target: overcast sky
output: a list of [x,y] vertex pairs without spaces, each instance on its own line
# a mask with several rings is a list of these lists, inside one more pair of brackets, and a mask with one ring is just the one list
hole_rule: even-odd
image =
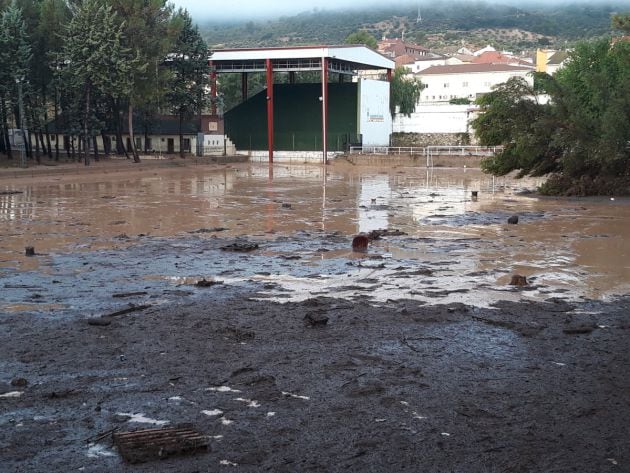
[[334,9],[346,7],[408,3],[414,3],[410,0],[386,2],[375,0],[257,0],[169,0],[177,7],[184,7],[189,11],[194,20],[237,18],[246,19],[263,16],[275,17],[287,14],[295,14],[316,8],[325,9]]

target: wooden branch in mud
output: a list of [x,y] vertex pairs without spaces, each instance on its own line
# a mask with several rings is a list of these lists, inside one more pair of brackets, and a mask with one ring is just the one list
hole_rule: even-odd
[[133,306],[108,314],[101,316],[104,317],[114,317],[128,314],[134,312],[143,310],[147,309],[151,307],[151,305],[133,305]]
[[149,294],[145,291],[138,291],[138,292],[118,293],[112,294],[113,299],[114,298],[123,298],[139,296]]

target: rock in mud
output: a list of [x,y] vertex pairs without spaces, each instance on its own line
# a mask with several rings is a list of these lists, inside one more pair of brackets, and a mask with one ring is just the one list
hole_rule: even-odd
[[519,275],[513,275],[509,284],[509,285],[522,287],[528,285],[528,282],[525,276]]
[[365,235],[359,235],[355,236],[352,242],[352,247],[353,251],[358,252],[367,252],[368,248],[369,238]]
[[282,203],[282,208],[287,209],[291,209],[291,204],[289,203]]
[[247,242],[235,242],[228,245],[221,247],[221,250],[225,251],[240,252],[250,252],[255,250],[259,248],[259,246],[257,243]]
[[518,215],[513,215],[509,217],[507,221],[508,224],[518,224],[519,219]]
[[26,246],[28,247],[25,247],[25,256],[32,257],[30,256],[35,256],[35,251],[34,247],[30,246]]
[[209,281],[204,278],[201,280],[197,281],[196,286],[199,287],[210,287],[223,284],[223,282],[219,281],[209,280]]
[[17,387],[24,387],[28,385],[28,381],[24,378],[15,378],[11,381],[11,385]]
[[327,325],[329,318],[323,314],[315,313],[309,313],[304,317],[304,321],[307,326],[316,327],[321,327]]

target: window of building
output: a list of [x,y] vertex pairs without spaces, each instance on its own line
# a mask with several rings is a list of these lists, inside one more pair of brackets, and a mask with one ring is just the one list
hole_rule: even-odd
[[443,84],[444,88],[449,88],[449,83],[445,83]]
[[184,151],[188,151],[189,152],[191,148],[191,142],[189,138],[185,138],[184,137],[183,142]]
[[469,85],[470,84],[466,81],[462,83],[463,88],[464,87],[468,87]]

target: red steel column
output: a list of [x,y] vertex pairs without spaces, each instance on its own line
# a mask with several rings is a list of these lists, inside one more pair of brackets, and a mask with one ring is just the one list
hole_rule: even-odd
[[268,133],[269,164],[273,163],[273,140],[274,134],[273,113],[274,109],[273,104],[273,68],[271,59],[267,59],[266,62],[267,94],[267,111]]
[[247,100],[248,92],[248,74],[247,72],[243,72],[241,76],[242,99],[243,103]]
[[322,57],[321,62],[322,60],[322,138],[323,160],[323,164],[327,164],[327,148],[328,106],[328,63],[326,58]]

